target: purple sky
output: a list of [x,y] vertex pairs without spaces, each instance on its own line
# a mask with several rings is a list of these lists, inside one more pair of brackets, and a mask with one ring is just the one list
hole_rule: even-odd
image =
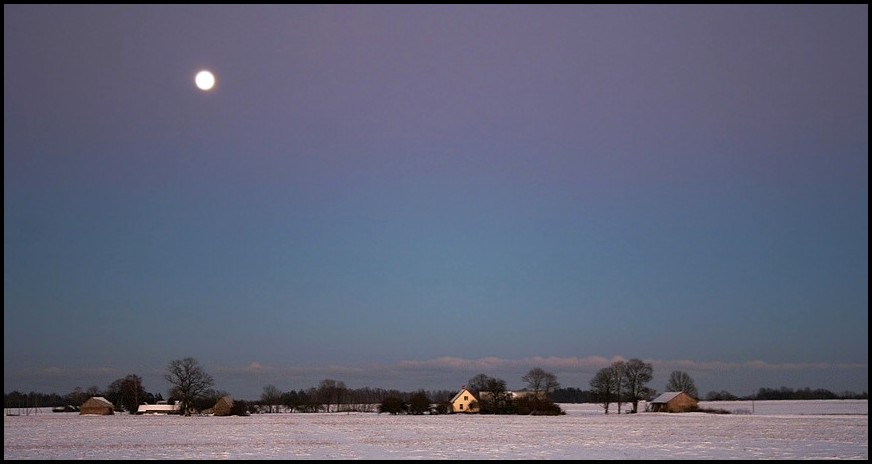
[[[161,375],[171,360],[194,356],[216,379],[216,387],[244,398],[257,398],[265,384],[299,390],[331,377],[354,387],[454,389],[477,373],[500,376],[514,389],[532,366],[553,370],[564,386],[588,389],[591,374],[615,358],[641,358],[655,363],[655,388],[662,391],[672,369],[690,372],[701,392],[726,389],[738,395],[779,386],[866,391],[868,381],[868,6],[629,6],[36,6],[4,5],[4,389],[64,393],[136,373],[149,391],[167,391]],[[199,69],[211,69],[218,79],[214,90],[202,93],[192,82]]]

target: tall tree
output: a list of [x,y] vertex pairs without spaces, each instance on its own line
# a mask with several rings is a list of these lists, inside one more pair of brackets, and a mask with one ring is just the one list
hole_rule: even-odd
[[615,396],[618,410],[618,414],[621,414],[622,404],[624,400],[623,393],[623,383],[624,373],[626,366],[626,361],[620,360],[612,363],[610,367],[613,378],[613,382],[615,389]]
[[180,397],[181,405],[181,409],[184,415],[190,415],[190,407],[197,398],[209,391],[214,382],[213,378],[208,374],[205,371],[194,358],[189,357],[179,360],[172,361],[168,367],[168,371],[164,378],[173,386],[172,391]]
[[481,391],[488,391],[488,383],[493,379],[485,374],[481,373],[476,375],[470,379],[465,386],[465,387],[477,397],[478,397]]
[[263,405],[267,407],[267,412],[270,413],[277,412],[282,399],[282,393],[280,389],[274,385],[270,384],[263,387],[263,390],[261,396],[261,401]]
[[538,398],[540,393],[547,395],[550,395],[555,389],[559,388],[559,383],[555,374],[546,371],[541,368],[537,367],[530,370],[527,374],[522,377],[522,380],[527,383],[528,390],[532,391],[534,396]]
[[508,412],[511,407],[511,399],[509,396],[505,380],[500,379],[488,376],[484,374],[478,374],[468,381],[466,388],[473,392],[478,399],[479,404],[482,413],[502,414]]
[[680,371],[673,371],[670,375],[666,387],[666,391],[670,391],[674,392],[679,391],[683,392],[694,398],[698,399],[699,397],[698,391],[692,378],[686,372]]
[[409,401],[409,413],[415,415],[421,415],[429,411],[430,407],[431,401],[427,395],[423,390],[419,390],[412,394]]
[[74,405],[78,406],[88,399],[87,395],[80,386],[76,386],[73,391],[67,394],[67,404]]
[[347,392],[347,388],[343,382],[330,379],[324,379],[319,384],[317,391],[317,397],[321,403],[325,405],[327,412],[331,412],[331,404],[335,404],[337,412],[342,401],[343,397]]
[[134,374],[129,374],[121,382],[121,401],[123,406],[128,412],[133,413],[137,412],[140,403],[144,402],[147,394],[143,386],[142,378]]
[[627,394],[627,398],[632,404],[632,413],[638,412],[638,403],[640,399],[647,399],[650,389],[645,385],[653,379],[653,368],[650,363],[646,363],[639,359],[634,358],[627,361],[624,366],[623,379],[623,389]]
[[598,370],[590,382],[592,397],[601,404],[606,414],[608,414],[610,405],[615,399],[617,388],[617,383],[611,367],[605,367]]
[[104,399],[105,398],[113,404],[116,410],[124,409],[122,397],[122,389],[121,384],[124,379],[120,378],[112,382],[106,389],[103,394]]

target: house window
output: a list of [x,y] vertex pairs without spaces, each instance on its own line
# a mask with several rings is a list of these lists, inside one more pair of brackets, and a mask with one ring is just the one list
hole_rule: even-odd
[[465,395],[464,397],[464,401],[468,401],[468,396]]
[[459,406],[459,410],[463,410],[463,404],[460,404]]

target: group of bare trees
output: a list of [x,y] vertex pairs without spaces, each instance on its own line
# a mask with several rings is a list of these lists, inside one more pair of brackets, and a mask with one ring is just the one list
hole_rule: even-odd
[[112,381],[103,396],[115,405],[119,405],[126,411],[133,413],[137,411],[139,404],[150,401],[155,401],[154,396],[147,393],[144,388],[142,378],[134,374],[130,374],[123,378]]
[[646,399],[653,395],[654,391],[645,385],[653,379],[653,369],[652,365],[636,358],[625,361],[621,360],[613,362],[610,366],[600,369],[594,376],[590,382],[595,397],[608,415],[611,403],[617,403],[618,413],[620,415],[623,402],[632,403],[632,413],[638,412],[638,401]]
[[666,387],[666,391],[680,391],[685,393],[696,399],[700,398],[697,388],[691,376],[685,372],[681,371],[673,371],[668,379]]
[[348,388],[344,382],[332,379],[323,379],[317,386],[306,389],[283,391],[271,384],[264,386],[259,400],[252,403],[252,412],[268,413],[287,412],[376,412],[382,409],[381,405],[388,409],[382,412],[415,414],[421,411],[426,412],[431,404],[436,404],[439,411],[445,408],[440,406],[451,398],[452,392],[446,390],[405,392],[368,387],[358,388]]
[[448,410],[445,403],[441,403],[434,407],[431,400],[425,391],[419,390],[411,395],[407,401],[398,396],[388,396],[382,400],[378,407],[378,413],[388,413],[394,415],[400,414],[421,415],[426,413],[435,414],[445,414]]
[[473,377],[466,383],[466,388],[478,398],[478,406],[481,413],[486,414],[559,415],[564,413],[560,407],[553,402],[551,395],[560,385],[555,374],[554,374],[536,366],[521,378],[527,384],[523,394],[508,391],[506,382],[501,379],[480,374]]
[[[653,379],[653,369],[652,365],[636,358],[627,361],[621,360],[613,362],[610,366],[600,369],[594,376],[590,382],[593,395],[597,402],[601,404],[608,415],[611,403],[616,403],[620,415],[623,403],[629,403],[633,406],[630,412],[634,413],[638,412],[638,402],[644,400],[650,400],[656,392],[646,385]],[[698,399],[699,395],[693,380],[685,371],[673,371],[670,375],[666,387],[666,391],[682,391],[693,397]]]
[[282,406],[291,411],[312,412],[334,412],[339,411],[342,405],[348,405],[350,400],[356,399],[356,395],[351,392],[342,381],[331,379],[323,379],[318,386],[307,391],[293,392],[282,392],[279,388],[272,384],[264,386],[260,399],[260,412],[271,413],[279,412]]

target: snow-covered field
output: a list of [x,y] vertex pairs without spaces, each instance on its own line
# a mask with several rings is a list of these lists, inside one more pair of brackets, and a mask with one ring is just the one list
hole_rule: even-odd
[[81,416],[75,413],[52,413],[45,409],[37,414],[4,417],[4,459],[857,459],[868,460],[868,401],[834,400],[830,401],[772,401],[700,402],[700,406],[739,412],[726,415],[698,413],[644,413],[629,415],[605,414],[594,404],[563,404],[566,415],[553,417],[460,415],[424,416],[392,416],[372,413],[266,414],[238,417],[135,416],[124,414],[109,416]]

